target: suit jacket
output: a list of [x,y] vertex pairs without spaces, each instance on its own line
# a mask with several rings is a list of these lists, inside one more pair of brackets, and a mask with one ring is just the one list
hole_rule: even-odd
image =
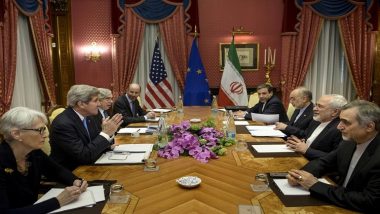
[[337,149],[323,157],[310,162],[302,168],[315,176],[320,177],[331,172],[337,172],[340,178],[337,183],[337,186],[333,186],[320,182],[318,182],[310,188],[311,196],[318,197],[322,199],[327,200],[339,206],[362,212],[371,213],[377,213],[380,208],[380,135],[378,134],[372,142],[368,146],[362,155],[353,171],[349,181],[345,187],[342,186],[348,171],[352,156],[356,148],[356,143],[347,141],[341,142]]
[[[91,116],[94,120],[97,126],[98,130],[102,130],[103,115],[101,114],[100,110],[98,110],[98,114],[94,116]],[[106,111],[109,116],[111,117],[112,115],[108,109],[107,111]]]
[[256,104],[256,105],[249,109],[245,117],[245,119],[252,119],[251,117],[251,113],[270,114],[279,114],[279,121],[281,122],[285,122],[285,123],[289,121],[284,107],[282,103],[277,96],[273,95],[266,103],[263,111],[262,108],[264,104],[265,103],[260,102]]
[[[310,160],[321,157],[336,149],[341,141],[342,141],[342,137],[341,133],[337,128],[338,123],[339,125],[340,120],[339,118],[335,118],[329,123],[315,139],[307,150],[305,154],[304,155],[306,158]],[[308,128],[306,130],[306,137],[304,138],[308,139],[316,128],[317,128],[320,123],[314,120],[310,123],[310,124]]]
[[118,113],[122,114],[124,122],[121,126],[126,126],[131,123],[142,122],[146,121],[144,116],[146,113],[141,107],[137,99],[134,103],[135,107],[135,114],[133,114],[131,109],[130,104],[126,96],[127,95],[123,95],[118,97],[113,106],[113,111],[115,114]]
[[292,135],[299,137],[301,133],[301,131],[305,131],[309,125],[312,120],[313,120],[313,116],[314,112],[313,113],[314,104],[312,103],[310,103],[303,113],[298,119],[296,122],[294,122],[300,111],[300,109],[296,109],[293,114],[285,130],[282,131],[289,136]]
[[44,153],[40,150],[35,150],[29,153],[27,160],[30,164],[27,175],[25,176],[18,172],[17,165],[14,155],[8,143],[4,141],[0,145],[0,213],[16,212],[19,213],[47,213],[60,207],[58,200],[54,198],[48,200],[35,205],[32,204],[37,201],[40,183],[42,174],[50,179],[59,181],[64,184],[72,186],[75,179],[79,179],[69,171],[56,163]]
[[80,118],[70,106],[65,111],[58,115],[52,123],[50,133],[51,153],[51,157],[60,164],[71,170],[75,169],[78,165],[90,164],[94,163],[106,149],[110,148],[110,142],[105,138],[99,134],[101,130],[99,130],[93,117],[87,117],[88,134]]

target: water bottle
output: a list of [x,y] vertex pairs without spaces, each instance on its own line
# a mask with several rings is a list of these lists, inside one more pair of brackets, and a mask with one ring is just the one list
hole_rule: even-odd
[[218,106],[217,99],[215,95],[213,95],[213,97],[211,105],[211,112],[213,113],[217,113],[218,111]]
[[167,125],[165,119],[165,117],[161,113],[158,123],[158,147],[161,148],[165,147],[166,146],[168,142],[167,129]]
[[228,118],[226,122],[226,137],[234,140],[236,139],[236,128],[234,120],[234,117],[232,112],[230,109],[229,113]]
[[179,96],[179,97],[176,109],[177,109],[177,113],[183,113],[183,103],[182,96]]

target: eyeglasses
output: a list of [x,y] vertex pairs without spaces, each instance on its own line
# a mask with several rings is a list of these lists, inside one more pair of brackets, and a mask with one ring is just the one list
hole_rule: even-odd
[[40,127],[42,128],[35,129],[31,129],[31,128],[29,129],[25,128],[20,130],[27,130],[39,132],[40,135],[43,135],[45,133],[46,127]]

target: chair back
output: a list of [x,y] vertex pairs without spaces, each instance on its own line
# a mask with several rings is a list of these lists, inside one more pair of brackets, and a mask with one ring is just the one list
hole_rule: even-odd
[[295,109],[292,104],[289,103],[289,105],[287,111],[287,115],[289,119],[291,118],[295,110]]
[[254,93],[252,93],[249,97],[248,107],[250,108],[257,104],[259,101],[258,93],[256,92]]
[[51,107],[47,114],[49,128],[52,122],[56,117],[57,116],[65,110],[65,107],[60,105],[56,105],[56,106]]

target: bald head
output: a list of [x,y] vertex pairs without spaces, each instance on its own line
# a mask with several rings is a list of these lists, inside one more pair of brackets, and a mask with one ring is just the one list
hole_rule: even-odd
[[135,83],[131,83],[128,88],[127,93],[127,95],[131,101],[132,99],[133,101],[137,99],[137,98],[140,94],[141,89],[139,85],[140,84]]
[[301,109],[308,106],[311,102],[312,96],[312,92],[307,89],[304,87],[299,87],[295,89],[290,93],[290,102],[295,108],[300,109]]

